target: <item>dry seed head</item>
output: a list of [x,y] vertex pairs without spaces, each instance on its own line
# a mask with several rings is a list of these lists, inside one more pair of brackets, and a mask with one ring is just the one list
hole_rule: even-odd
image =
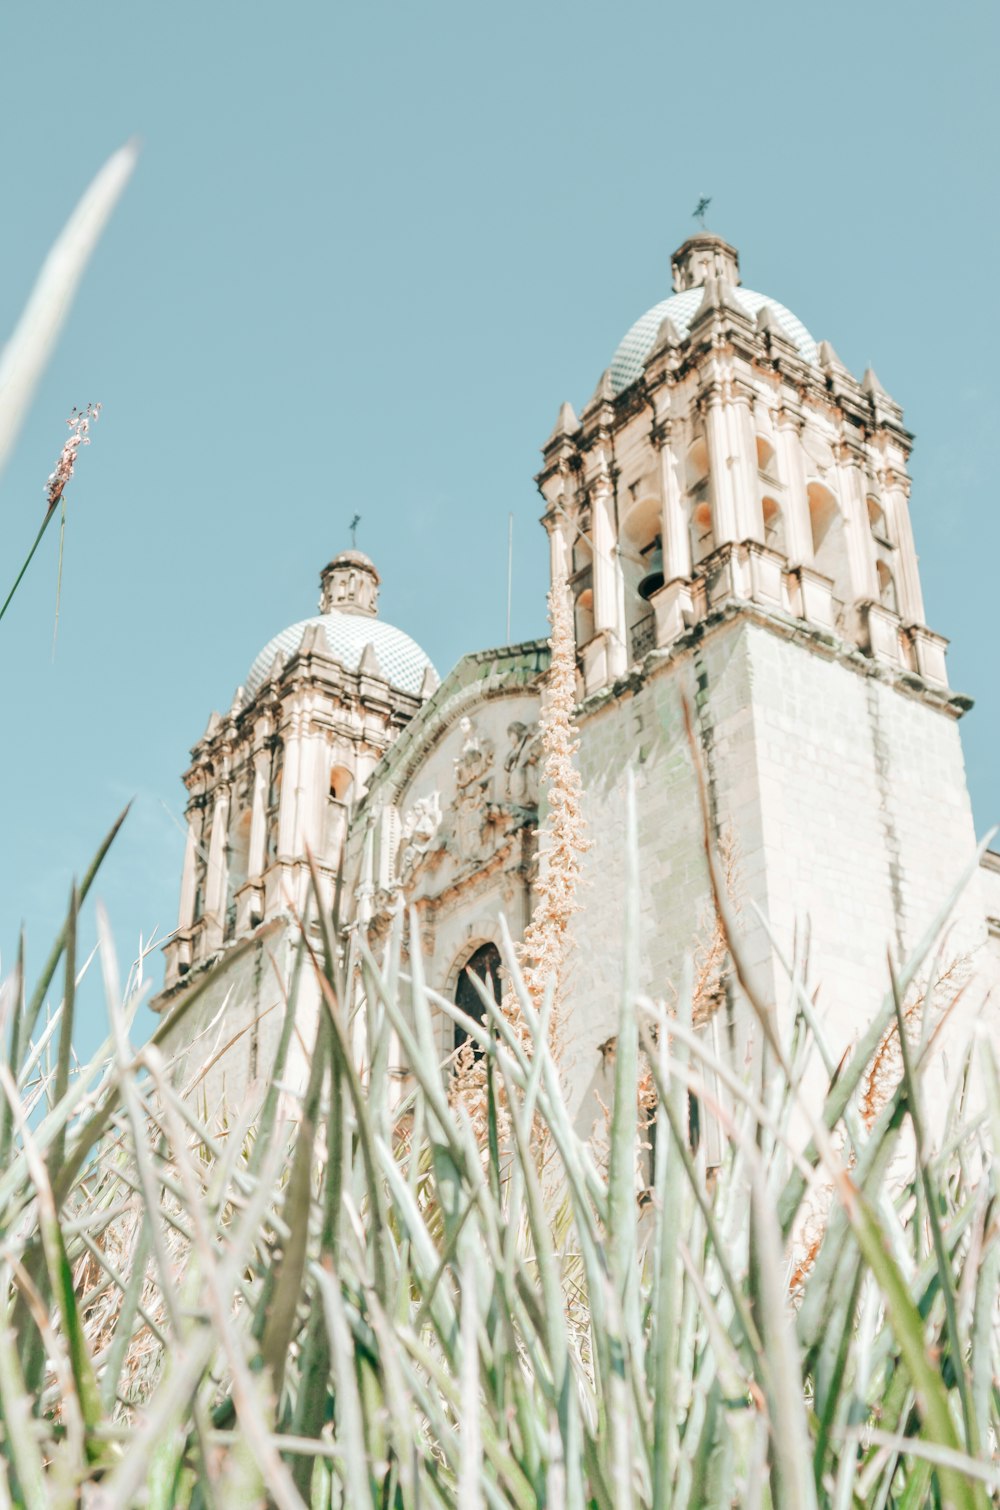
[[82,412],[74,408],[66,422],[71,432],[63,447],[55,468],[47,480],[46,491],[49,512],[59,502],[72,476],[78,452],[81,446],[90,444],[89,427],[98,420],[102,405],[89,403]]

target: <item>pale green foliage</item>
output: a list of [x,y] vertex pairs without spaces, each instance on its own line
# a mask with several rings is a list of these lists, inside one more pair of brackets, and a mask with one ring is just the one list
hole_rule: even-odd
[[[0,1505],[109,1507],[157,1506],[602,1507],[830,1506],[845,1510],[987,1507],[1000,1482],[991,1461],[997,1445],[998,1080],[988,1045],[976,1051],[984,1115],[957,1099],[944,1152],[911,1135],[922,1064],[918,1053],[869,1132],[852,1109],[866,1063],[897,1008],[891,995],[857,1056],[836,1074],[804,994],[792,1038],[772,1053],[766,1102],[707,1052],[683,999],[673,1017],[635,992],[640,878],[632,861],[608,1177],[573,1128],[546,1030],[551,991],[537,1012],[509,947],[505,952],[529,1040],[522,1040],[484,989],[485,1030],[423,986],[418,960],[400,970],[400,933],[391,937],[384,966],[365,955],[342,962],[322,925],[304,933],[301,968],[318,972],[325,1000],[309,1078],[290,1118],[274,1090],[259,1113],[210,1129],[175,1095],[160,1039],[137,1053],[128,1038],[134,991],[120,992],[106,938],[102,948],[111,1025],[107,1058],[75,1070],[68,1051],[78,903],[31,1002],[15,977],[3,998],[9,1055],[3,1071],[0,1271],[5,1312],[0,1329]],[[489,1068],[490,1135],[481,1147],[465,1114],[450,1108],[431,1018],[445,1009],[482,1045]],[[807,1052],[825,1062],[832,1085],[825,1107],[801,1108],[819,1153],[796,1154],[784,1142]],[[688,1093],[721,1107],[729,1135],[714,1174],[689,1142]],[[634,1109],[643,1054],[659,1090],[651,1189]],[[817,1189],[830,1203],[790,1295],[795,1238]],[[369,1049],[359,1070],[343,984],[361,972]],[[406,1101],[395,1103],[384,1050],[394,1029],[414,1076]],[[42,1033],[40,1007],[64,950],[69,997]],[[531,1143],[541,1127],[551,1147],[543,1186]],[[494,1136],[501,1086],[510,1132]],[[905,988],[932,946],[931,938],[900,981]]]

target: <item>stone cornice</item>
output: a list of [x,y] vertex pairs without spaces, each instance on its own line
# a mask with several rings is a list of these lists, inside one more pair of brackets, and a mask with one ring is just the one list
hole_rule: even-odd
[[632,668],[628,674],[585,699],[578,705],[575,716],[581,724],[609,704],[638,692],[645,682],[688,658],[699,644],[719,633],[738,619],[753,623],[830,661],[836,660],[857,675],[878,680],[904,695],[957,720],[973,706],[973,700],[966,695],[932,685],[910,670],[893,667],[866,655],[857,647],[828,632],[779,612],[771,612],[754,603],[731,599],[722,606],[713,610],[667,648],[651,650],[641,664]]

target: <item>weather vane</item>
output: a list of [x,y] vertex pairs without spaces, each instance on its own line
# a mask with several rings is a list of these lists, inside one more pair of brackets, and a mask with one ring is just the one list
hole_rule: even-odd
[[699,221],[702,231],[706,230],[705,223],[705,214],[711,202],[711,197],[700,196],[693,217]]
[[356,512],[351,521],[349,528],[350,528],[352,548],[356,548],[356,533],[357,527],[361,520],[361,515]]

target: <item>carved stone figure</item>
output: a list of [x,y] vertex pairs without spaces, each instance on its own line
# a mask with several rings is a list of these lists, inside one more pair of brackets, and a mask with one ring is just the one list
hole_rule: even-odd
[[441,825],[443,816],[438,792],[434,791],[428,796],[418,799],[408,810],[404,816],[400,844],[399,878],[404,883],[409,880],[421,861],[431,851]]
[[542,751],[541,739],[537,723],[528,725],[520,721],[513,721],[507,729],[510,747],[504,761],[505,781],[505,792],[509,801],[518,806],[530,808],[538,805],[539,767]]
[[488,851],[487,819],[491,796],[491,775],[494,757],[493,742],[481,736],[474,722],[466,716],[459,721],[463,739],[462,748],[454,763],[456,790],[454,802],[454,835],[458,856],[464,860],[479,860],[485,858]]

